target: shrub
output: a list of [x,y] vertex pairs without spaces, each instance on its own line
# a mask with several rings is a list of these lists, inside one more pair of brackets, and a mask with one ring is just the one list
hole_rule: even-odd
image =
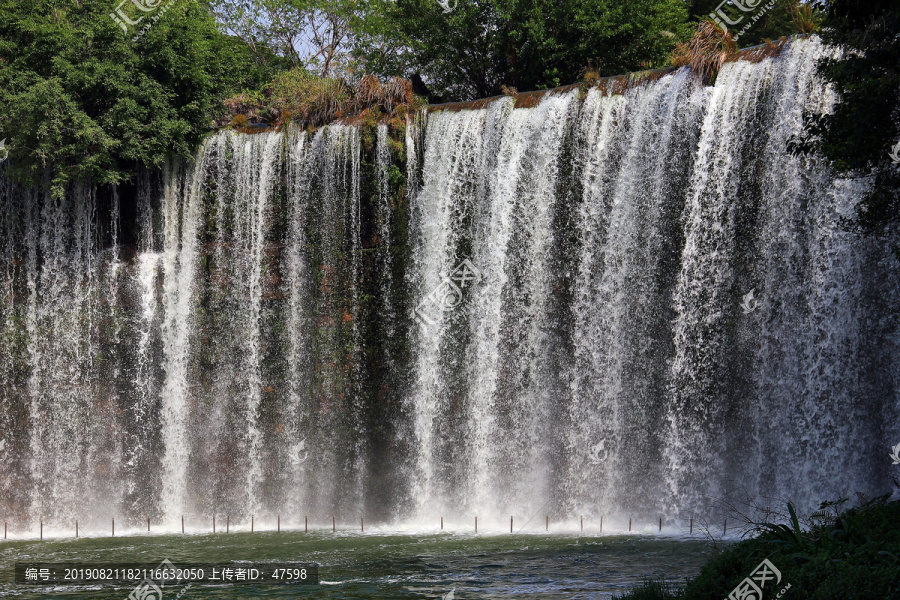
[[233,115],[245,115],[249,120],[259,121],[267,117],[272,125],[281,125],[288,122],[297,122],[305,126],[318,126],[343,118],[357,116],[368,110],[376,110],[390,115],[395,113],[401,108],[417,108],[422,102],[413,94],[411,81],[395,78],[383,82],[371,75],[362,76],[354,85],[342,79],[319,77],[299,68],[295,68],[278,74],[260,93],[243,92],[226,100],[225,105]]
[[845,500],[822,504],[819,511],[811,516],[814,525],[803,531],[793,506],[789,504],[790,522],[781,524],[759,523],[756,528],[758,536],[732,545],[711,559],[696,577],[686,582],[683,589],[673,591],[662,582],[650,582],[625,594],[621,600],[722,600],[766,558],[780,571],[782,578],[772,593],[766,587],[764,598],[770,598],[790,584],[789,598],[793,600],[865,600],[900,597],[900,502],[888,502],[888,496],[871,499],[860,495],[858,506],[844,511]]

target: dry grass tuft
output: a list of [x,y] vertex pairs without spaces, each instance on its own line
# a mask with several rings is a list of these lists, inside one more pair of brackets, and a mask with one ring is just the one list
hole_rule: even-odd
[[376,106],[383,108],[387,113],[393,113],[398,107],[412,104],[417,100],[412,90],[412,83],[408,80],[396,77],[383,83],[372,75],[365,75],[356,83],[355,92],[357,102],[361,108],[368,108]]
[[677,44],[673,54],[673,65],[677,67],[688,66],[706,83],[712,83],[724,63],[728,61],[737,53],[738,47],[730,33],[725,31],[712,21],[707,20],[701,22],[693,36],[688,42]]
[[284,122],[284,114],[289,113],[294,120],[318,124],[330,122],[343,115],[353,98],[353,90],[343,80],[317,77],[298,69],[295,69],[278,74],[264,92],[269,100],[268,104],[275,120],[280,123]]

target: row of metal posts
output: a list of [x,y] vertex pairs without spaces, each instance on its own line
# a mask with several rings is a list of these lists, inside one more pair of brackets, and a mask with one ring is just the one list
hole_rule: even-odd
[[[230,533],[230,516],[226,515],[226,533]],[[251,514],[251,533],[255,532],[255,518]],[[79,523],[76,519],[75,524],[75,537],[79,538]],[[514,519],[512,515],[510,518],[510,533],[513,533],[514,523]],[[115,537],[115,519],[111,519],[112,531],[112,536]],[[549,515],[547,515],[545,521],[545,530],[549,532]],[[8,524],[4,521],[4,539],[7,539],[7,532]],[[365,532],[364,523],[364,517],[360,517],[361,531]],[[185,533],[184,517],[182,515],[181,520],[181,525],[182,533]],[[216,533],[216,518],[213,514],[213,533]],[[727,518],[723,527],[723,535],[727,535]],[[280,514],[277,517],[277,532],[280,532]],[[43,523],[41,520],[40,525],[40,540],[43,536]],[[308,516],[305,516],[305,532],[308,532]],[[333,532],[336,532],[336,516],[333,516]],[[440,517],[440,529],[444,530],[444,518]],[[662,531],[663,520],[661,516],[659,519],[659,531]],[[478,518],[476,515],[475,520],[475,532],[478,533]],[[603,528],[603,517],[601,514],[600,523],[600,531],[602,534]],[[149,534],[151,522],[149,517],[147,520],[147,531]],[[690,533],[693,534],[693,517],[690,520]],[[581,520],[581,531],[584,531],[584,519],[582,515]],[[629,532],[632,531],[632,518],[629,518]]]

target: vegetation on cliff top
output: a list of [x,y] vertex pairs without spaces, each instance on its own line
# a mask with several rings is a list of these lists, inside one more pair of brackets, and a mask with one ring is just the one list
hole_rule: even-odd
[[[121,26],[110,16],[118,4],[107,0],[0,0],[0,139],[5,139],[10,158],[4,169],[13,179],[31,185],[48,185],[60,194],[67,183],[78,180],[114,184],[131,178],[139,164],[157,168],[170,156],[189,156],[212,126],[296,122],[310,126],[370,112],[383,115],[416,107],[421,97],[433,101],[470,100],[516,90],[523,92],[672,64],[675,45],[689,41],[698,22],[719,6],[717,2],[670,0],[440,0],[154,0],[140,30]],[[800,0],[779,0],[763,7],[740,38],[740,45],[752,45],[767,36],[806,31],[797,21],[798,9],[814,9]]]

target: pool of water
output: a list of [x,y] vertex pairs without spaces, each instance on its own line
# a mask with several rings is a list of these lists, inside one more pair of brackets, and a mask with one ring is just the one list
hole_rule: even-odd
[[526,598],[535,600],[578,599],[607,599],[651,578],[679,583],[697,573],[712,551],[703,539],[644,535],[441,534],[320,532],[249,533],[141,536],[40,541],[0,541],[0,596],[20,598],[126,599],[134,587],[62,586],[28,586],[15,584],[12,570],[16,562],[155,563],[168,559],[175,564],[244,561],[298,561],[319,564],[320,586],[191,586],[165,585],[163,599],[190,600],[196,598],[236,599],[261,597],[327,599],[440,599],[449,596],[457,600]]

